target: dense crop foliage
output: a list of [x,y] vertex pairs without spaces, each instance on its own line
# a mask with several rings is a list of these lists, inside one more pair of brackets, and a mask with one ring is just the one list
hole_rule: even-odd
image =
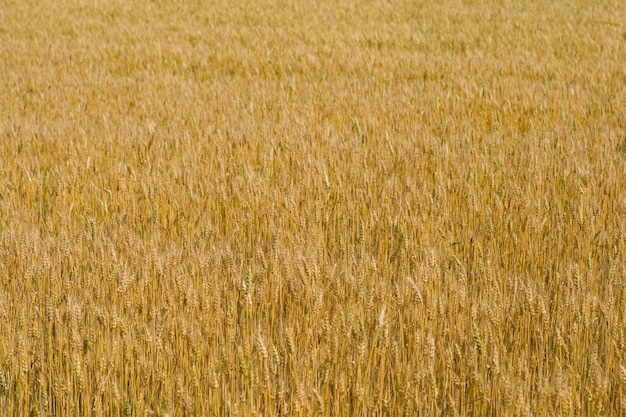
[[441,1],[272,0],[202,1],[7,1],[0,1],[0,416],[131,416],[234,415],[337,416],[394,415],[428,416],[625,415],[626,403],[626,3],[619,1]]

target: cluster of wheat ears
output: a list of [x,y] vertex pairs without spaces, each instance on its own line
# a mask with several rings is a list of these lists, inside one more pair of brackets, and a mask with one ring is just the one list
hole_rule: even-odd
[[626,407],[626,3],[620,1],[396,0],[238,0],[234,1],[0,0],[0,416],[347,416],[388,415],[428,416],[625,415]]

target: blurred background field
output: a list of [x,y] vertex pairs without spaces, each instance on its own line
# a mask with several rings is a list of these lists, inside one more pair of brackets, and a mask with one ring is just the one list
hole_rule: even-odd
[[619,1],[355,1],[316,1],[4,1],[0,1],[0,415],[67,416],[280,416],[429,416],[624,415],[626,403],[626,4]]

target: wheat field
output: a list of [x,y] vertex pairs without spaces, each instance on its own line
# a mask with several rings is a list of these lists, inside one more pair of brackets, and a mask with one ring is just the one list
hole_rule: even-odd
[[617,416],[626,414],[626,3],[620,1],[400,0],[234,0],[230,1],[4,0],[0,2],[0,416]]

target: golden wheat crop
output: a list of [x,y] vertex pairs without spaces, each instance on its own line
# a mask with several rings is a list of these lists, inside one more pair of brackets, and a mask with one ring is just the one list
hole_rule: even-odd
[[0,0],[0,416],[351,416],[384,415],[431,416],[624,415],[626,411],[626,3],[621,1],[397,0],[240,0],[228,1]]

